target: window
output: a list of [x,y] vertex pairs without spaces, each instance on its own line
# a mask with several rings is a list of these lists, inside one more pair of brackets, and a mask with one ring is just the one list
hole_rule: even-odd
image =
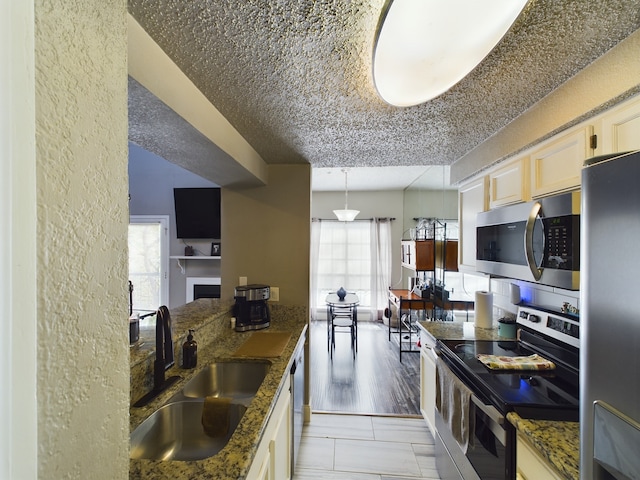
[[358,320],[367,320],[368,315],[374,321],[382,319],[383,312],[388,303],[388,290],[391,280],[391,218],[376,218],[369,221],[341,222],[326,220],[316,220],[312,221],[310,307],[314,318],[319,319],[324,317],[326,310],[325,298],[328,293],[335,292],[341,287],[358,295],[360,302],[358,310]]
[[168,299],[168,234],[169,216],[131,216],[130,220],[128,237],[129,255],[129,279],[133,285],[132,298],[132,311],[141,315],[156,311],[161,305],[167,305]]
[[360,309],[369,309],[371,305],[371,261],[370,222],[339,222],[327,221],[322,223],[319,239],[316,285],[316,305],[324,305],[327,293],[336,291],[342,286],[349,292],[354,292],[358,295],[360,302]]

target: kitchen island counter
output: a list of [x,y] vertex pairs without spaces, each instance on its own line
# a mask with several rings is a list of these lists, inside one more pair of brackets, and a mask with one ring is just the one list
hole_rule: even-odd
[[[286,306],[276,305],[271,307],[271,326],[264,331],[274,332],[278,331],[291,333],[291,337],[280,356],[272,358],[234,358],[233,354],[254,332],[237,332],[229,326],[230,313],[226,309],[214,310],[205,323],[215,323],[215,335],[208,341],[198,338],[198,368],[185,370],[177,366],[181,361],[180,355],[176,357],[176,365],[166,372],[166,376],[179,375],[182,379],[145,407],[138,408],[130,407],[130,430],[133,431],[137,426],[182,389],[188,380],[209,364],[218,361],[246,361],[257,360],[270,362],[271,366],[260,388],[253,399],[228,443],[219,453],[207,459],[195,461],[158,461],[135,459],[130,459],[130,478],[176,479],[180,478],[218,479],[223,478],[244,479],[253,461],[259,444],[272,413],[275,402],[288,378],[294,352],[305,342],[308,314],[307,308],[299,306]],[[189,305],[171,311],[172,318],[184,324],[188,319],[184,311],[189,309]]]
[[509,422],[515,426],[518,433],[534,448],[538,455],[545,459],[550,464],[566,479],[579,480],[579,422],[572,422],[537,420],[524,420],[516,412],[511,412],[506,415]]

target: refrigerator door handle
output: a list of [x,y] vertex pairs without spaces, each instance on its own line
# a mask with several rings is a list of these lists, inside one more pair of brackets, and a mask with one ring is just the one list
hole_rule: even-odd
[[541,209],[541,205],[539,202],[535,202],[528,216],[525,227],[525,248],[527,263],[535,280],[540,280],[544,269],[536,264],[533,248],[533,236],[535,224],[539,219],[539,214]]

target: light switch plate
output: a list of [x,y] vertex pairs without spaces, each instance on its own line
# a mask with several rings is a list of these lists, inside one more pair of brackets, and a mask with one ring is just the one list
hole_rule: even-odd
[[243,276],[240,276],[239,279],[239,286],[246,286],[247,284],[247,277]]

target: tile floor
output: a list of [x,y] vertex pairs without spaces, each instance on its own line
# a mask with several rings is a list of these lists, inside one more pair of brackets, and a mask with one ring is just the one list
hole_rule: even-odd
[[310,424],[306,425],[303,432],[298,460],[293,480],[440,480],[435,465],[434,440],[422,418],[387,416],[346,415],[314,413]]

